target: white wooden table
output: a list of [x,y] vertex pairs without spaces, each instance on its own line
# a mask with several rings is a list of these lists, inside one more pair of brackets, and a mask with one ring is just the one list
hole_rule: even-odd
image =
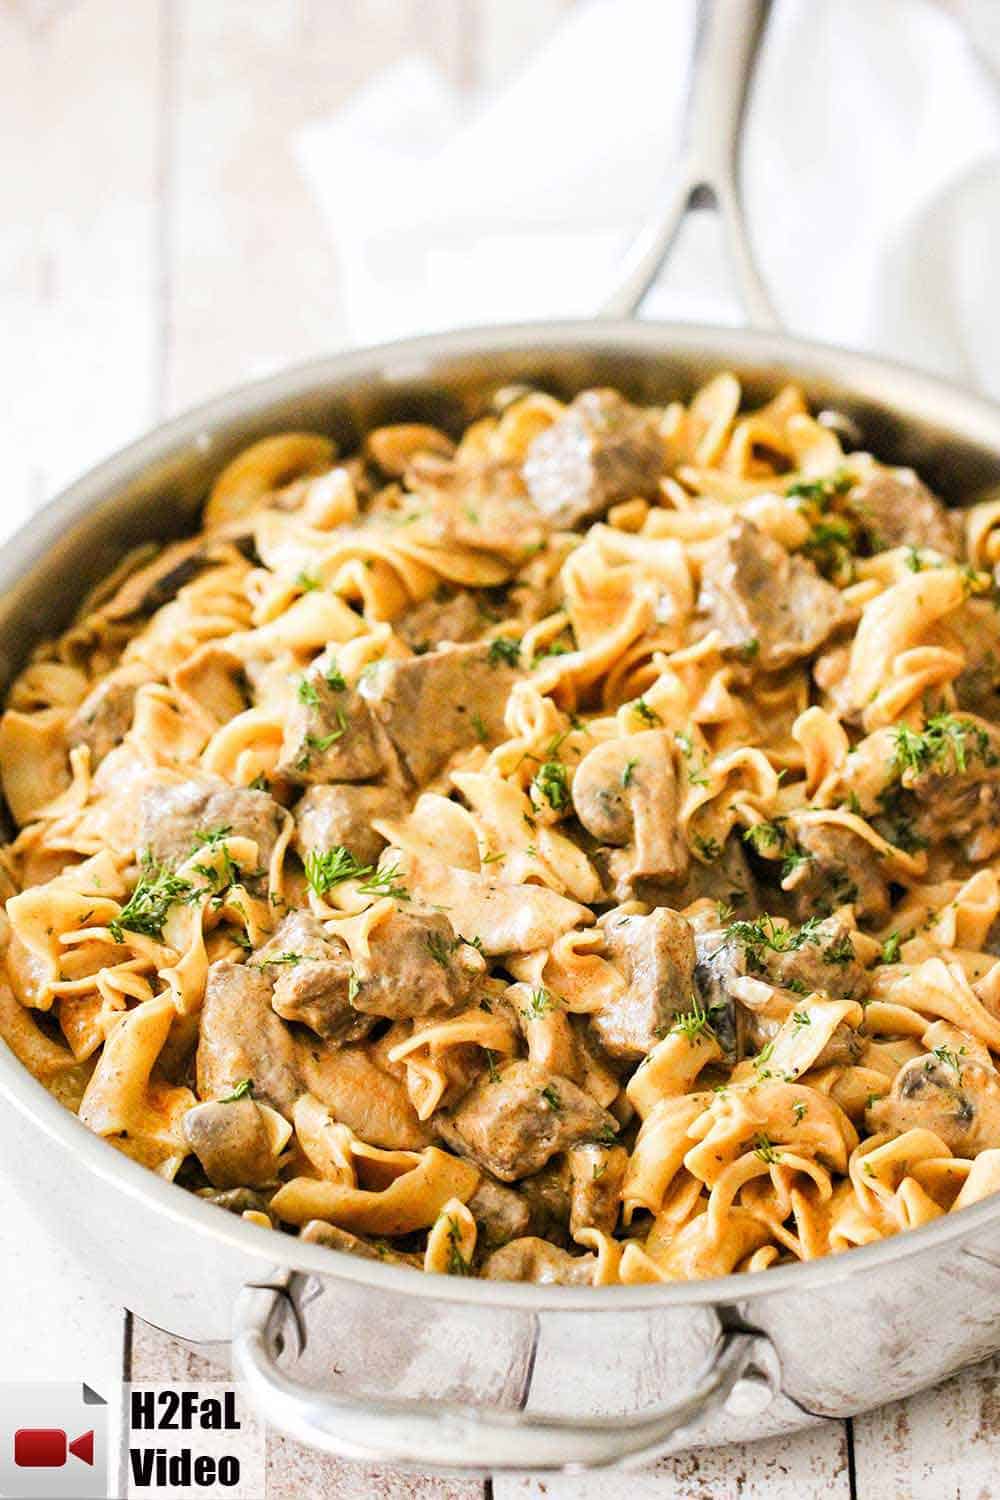
[[[5,475],[0,528],[8,529],[76,473],[169,414],[239,380],[336,347],[345,337],[336,263],[323,223],[294,163],[292,142],[304,123],[327,115],[375,69],[422,46],[462,88],[494,88],[550,29],[569,0],[4,0],[0,7],[0,397]],[[730,1497],[935,1500],[992,1500],[1000,1484],[1000,1365],[991,1361],[930,1393],[838,1427],[745,1448],[681,1457],[629,1478],[453,1482],[333,1464],[268,1435],[268,1499],[415,1495],[442,1500],[539,1500],[726,1500]],[[96,1273],[81,1269],[34,1221],[29,1198],[7,1169],[0,1141],[0,1380],[79,1377],[113,1395],[122,1381],[220,1376],[147,1327],[109,1298]]]

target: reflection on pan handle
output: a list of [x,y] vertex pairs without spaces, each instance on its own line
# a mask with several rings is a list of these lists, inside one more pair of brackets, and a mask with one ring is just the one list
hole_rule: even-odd
[[644,1464],[666,1448],[681,1445],[690,1429],[722,1409],[747,1414],[761,1411],[771,1400],[777,1384],[776,1357],[768,1341],[759,1335],[720,1327],[711,1359],[679,1401],[630,1416],[583,1416],[576,1420],[495,1407],[491,1408],[428,1399],[358,1396],[312,1387],[283,1372],[278,1358],[290,1320],[304,1345],[309,1333],[297,1320],[308,1317],[308,1308],[294,1302],[284,1285],[245,1286],[236,1305],[232,1350],[234,1372],[264,1421],[312,1447],[343,1458],[437,1470],[486,1473],[563,1471]]
[[617,288],[600,309],[600,317],[620,319],[635,315],[671,251],[686,213],[694,207],[713,206],[720,216],[743,310],[750,327],[778,331],[780,324],[756,264],[747,231],[739,188],[739,150],[747,93],[771,0],[699,0],[695,47],[681,152],[663,195],[663,205],[643,228],[628,251]]

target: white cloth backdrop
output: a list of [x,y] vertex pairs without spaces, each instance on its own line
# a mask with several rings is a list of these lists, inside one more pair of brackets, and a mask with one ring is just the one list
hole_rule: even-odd
[[[597,307],[627,243],[662,188],[677,137],[692,39],[694,0],[593,0],[575,9],[523,73],[500,96],[468,106],[426,57],[413,56],[376,77],[337,116],[309,127],[297,142],[300,165],[323,209],[346,281],[350,329],[358,343],[451,326],[533,317],[586,315]],[[992,282],[1000,245],[1000,89],[996,76],[953,15],[999,0],[952,0],[950,8],[927,0],[775,0],[757,75],[743,145],[745,201],[759,259],[781,317],[798,334],[887,353],[1000,395],[1000,304]],[[646,304],[651,315],[733,322],[739,317],[714,217],[700,213],[689,225],[673,264]]]

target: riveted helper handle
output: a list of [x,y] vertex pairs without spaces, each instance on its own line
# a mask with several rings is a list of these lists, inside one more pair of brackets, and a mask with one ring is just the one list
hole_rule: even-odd
[[600,310],[602,318],[625,318],[635,315],[670,254],[686,214],[696,204],[711,203],[719,212],[744,314],[751,327],[775,331],[780,326],[754,258],[739,191],[739,148],[747,93],[771,0],[699,0],[695,52],[680,156],[663,193],[662,204],[636,237],[625,259],[618,285]]
[[278,1328],[290,1309],[282,1305],[288,1291],[278,1286],[245,1286],[236,1304],[232,1353],[234,1371],[265,1421],[312,1447],[340,1457],[427,1469],[477,1473],[564,1471],[636,1464],[683,1440],[684,1432],[733,1400],[740,1401],[739,1386],[759,1406],[771,1400],[774,1363],[767,1344],[754,1334],[722,1331],[708,1366],[680,1401],[636,1416],[571,1419],[423,1399],[361,1397],[310,1387],[282,1372],[275,1357]]

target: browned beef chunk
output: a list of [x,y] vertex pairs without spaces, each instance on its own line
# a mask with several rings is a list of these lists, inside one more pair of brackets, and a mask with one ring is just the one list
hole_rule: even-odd
[[956,512],[950,512],[917,477],[911,469],[880,469],[849,491],[845,504],[857,515],[874,548],[881,550],[902,546],[931,549],[950,557],[958,557],[960,552],[961,519]]
[[623,1146],[611,1146],[589,1141],[574,1147],[568,1153],[572,1185],[570,1228],[574,1236],[579,1228],[592,1227],[610,1235],[616,1227],[621,1200],[621,1191],[628,1162],[628,1153]]
[[776,670],[816,652],[838,627],[849,619],[840,591],[820,577],[811,561],[789,555],[781,545],[764,534],[749,521],[741,520],[707,549],[703,566],[698,608],[709,628],[719,632],[724,647],[754,661],[766,670]]
[[371,826],[374,819],[396,817],[403,811],[404,801],[398,790],[390,785],[345,784],[316,785],[309,788],[293,810],[296,825],[295,844],[302,858],[311,850],[328,852],[337,847],[345,847],[361,863],[375,863],[387,841]]
[[858,919],[880,924],[888,917],[890,906],[889,882],[871,845],[852,830],[831,824],[812,824],[793,820],[792,833],[799,853],[807,856],[804,862],[797,864],[786,887],[795,894],[797,916],[801,922],[812,916],[827,913],[841,905],[853,904]]
[[558,1285],[592,1285],[596,1259],[591,1255],[574,1255],[551,1244],[546,1240],[534,1237],[522,1237],[494,1251],[483,1264],[481,1274],[485,1279]]
[[560,1245],[568,1244],[571,1203],[571,1178],[567,1153],[555,1156],[541,1169],[518,1183],[517,1191],[527,1205],[530,1216],[528,1232]]
[[356,966],[358,984],[353,1003],[359,1012],[397,1020],[456,1010],[470,1003],[476,984],[486,969],[480,953],[457,936],[447,916],[436,912],[408,912],[397,909],[385,920],[374,926],[368,935],[369,958]]
[[501,654],[485,643],[448,647],[404,660],[383,660],[361,688],[375,718],[385,731],[414,782],[421,787],[440,771],[455,752],[480,744],[495,744],[503,736],[506,701],[520,674],[506,663]]
[[758,909],[757,886],[740,839],[731,835],[717,853],[710,845],[708,853],[716,855],[705,859],[690,859],[683,880],[668,882],[647,878],[637,884],[638,897],[652,905],[669,905],[677,909],[683,909],[697,900],[707,898],[732,908],[741,915],[746,911]]
[[668,908],[659,908],[648,915],[611,916],[604,927],[609,956],[624,973],[629,986],[623,995],[592,1016],[592,1029],[606,1051],[613,1057],[634,1062],[645,1055],[668,1030],[676,1015],[691,1009],[696,949],[691,926],[681,915]]
[[121,666],[99,681],[75,711],[67,726],[67,741],[71,747],[83,744],[90,746],[92,768],[120,742],[132,726],[137,688],[152,678],[148,668],[138,664]]
[[540,1170],[554,1154],[584,1138],[616,1132],[618,1123],[585,1092],[565,1078],[550,1074],[526,1061],[517,1061],[505,1067],[494,1081],[487,1077],[468,1094],[454,1113],[435,1115],[434,1127],[447,1145],[481,1165],[504,1182],[516,1181]]
[[925,768],[904,777],[904,785],[914,799],[916,807],[916,826],[919,834],[932,843],[950,839],[962,841],[988,828],[995,833],[1000,817],[1000,731],[995,725],[971,715],[961,714],[949,719],[949,732],[939,751]]
[[144,790],[141,803],[140,848],[147,850],[157,864],[174,866],[186,859],[198,848],[198,836],[225,830],[229,835],[252,839],[257,843],[259,867],[266,868],[281,825],[281,810],[267,792],[233,786],[219,778],[203,776],[176,784],[154,785]]
[[574,809],[584,827],[604,844],[616,846],[605,861],[608,878],[619,901],[629,899],[646,880],[668,885],[682,879],[687,869],[688,851],[678,819],[681,794],[678,783],[674,737],[663,730],[651,730],[603,742],[585,756],[575,773],[572,790]]
[[188,1144],[198,1159],[210,1183],[219,1189],[263,1185],[275,1178],[276,1162],[269,1134],[257,1103],[248,1096],[228,1102],[209,1101],[198,1105],[188,1111],[183,1120],[183,1131]]
[[278,774],[295,783],[301,784],[367,781],[383,775],[390,767],[392,757],[366,702],[356,691],[338,685],[343,679],[314,668],[305,674],[286,723]]
[[866,1111],[866,1127],[873,1132],[889,1131],[898,1135],[914,1127],[933,1130],[958,1157],[973,1157],[983,1150],[1000,1147],[1000,1079],[994,1071],[955,1052],[943,1057],[933,1054],[914,1058],[904,1064],[895,1077],[889,1095],[872,1103]]
[[522,1195],[484,1175],[467,1205],[476,1220],[478,1231],[477,1247],[489,1249],[496,1248],[528,1232],[531,1218],[530,1211]]
[[463,589],[441,599],[436,595],[417,604],[395,623],[395,631],[414,651],[425,652],[444,643],[466,643],[476,640],[483,632],[489,622],[481,612],[475,596],[470,590]]
[[605,514],[612,505],[638,496],[653,499],[659,494],[659,481],[665,466],[665,452],[652,415],[631,405],[613,390],[597,389],[581,392],[554,424],[531,442],[523,467],[523,475],[534,503],[553,525],[567,529]]
[[301,1078],[294,1038],[271,1007],[271,982],[264,971],[225,961],[217,961],[209,966],[203,1007],[201,1012],[197,1058],[197,1092],[202,1099],[223,1099],[246,1080],[252,1081],[255,1100],[270,1104],[288,1117],[298,1095],[306,1091]]
[[356,981],[349,952],[345,945],[329,939],[318,921],[308,912],[302,910],[291,913],[282,920],[271,939],[254,956],[250,963],[270,977],[273,983],[272,1006],[283,1020],[301,1022],[327,1041],[341,1043],[358,1040],[367,1035],[374,1023],[373,1017],[360,1015],[353,1005],[352,994]]
[[837,999],[859,999],[867,993],[869,983],[867,972],[855,956],[849,926],[839,918],[829,916],[812,928],[800,928],[798,936],[802,941],[784,951],[767,951],[764,960],[768,978],[775,984],[802,993],[822,991]]
[[409,466],[405,481],[422,502],[421,531],[430,531],[434,545],[462,547],[487,552],[512,565],[522,562],[545,540],[549,526],[527,497],[521,475],[510,464],[454,462],[429,455],[422,455]]

